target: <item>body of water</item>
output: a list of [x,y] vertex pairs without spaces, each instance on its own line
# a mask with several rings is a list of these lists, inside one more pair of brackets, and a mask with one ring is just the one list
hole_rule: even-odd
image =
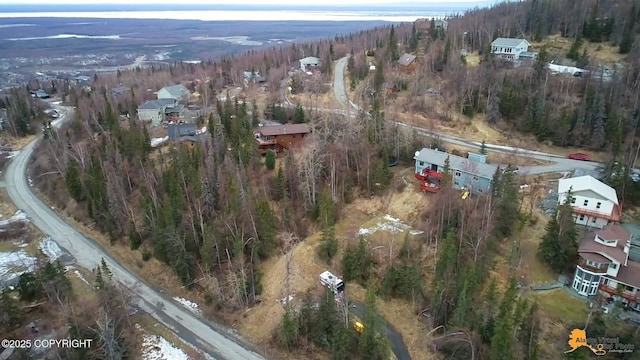
[[[89,18],[112,19],[152,19],[175,20],[226,21],[360,21],[412,22],[420,18],[440,18],[451,14],[455,11],[451,9],[440,8],[436,10],[406,11],[316,11],[294,10],[268,10],[264,11],[244,10],[203,10],[197,11],[193,10],[151,11],[93,11],[71,12],[6,12],[0,13],[0,19],[37,18]],[[30,24],[15,24],[15,26],[25,26]],[[4,27],[12,25],[8,24]]]

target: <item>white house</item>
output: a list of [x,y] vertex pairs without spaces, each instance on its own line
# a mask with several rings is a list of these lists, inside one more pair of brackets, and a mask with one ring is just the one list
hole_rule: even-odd
[[579,294],[585,296],[596,295],[599,289],[606,296],[616,298],[634,310],[640,311],[640,263],[634,261],[629,258],[629,252],[632,240],[632,235],[624,226],[616,224],[611,224],[598,231],[587,233],[581,241],[578,252],[579,258],[572,284],[572,288]]
[[565,179],[560,179],[558,185],[558,204],[564,203],[567,196],[567,192],[571,190],[573,198],[571,205],[576,219],[576,223],[578,224],[601,229],[611,222],[619,222],[621,217],[621,209],[615,189],[588,175]]
[[491,53],[495,56],[502,59],[509,60],[529,59],[537,57],[537,52],[529,52],[528,49],[531,45],[526,39],[502,38],[496,38],[491,45]]
[[191,95],[190,91],[182,84],[164,87],[157,92],[157,99],[174,99],[178,101],[184,101],[188,100]]
[[300,62],[300,67],[302,71],[306,72],[313,68],[320,66],[320,59],[316,57],[306,57],[304,58],[299,60]]
[[164,121],[165,117],[165,110],[169,107],[174,107],[178,105],[177,100],[173,99],[159,99],[155,100],[149,101],[139,106],[137,110],[138,114],[138,119],[142,121],[146,121],[151,122],[151,126],[158,126]]
[[436,29],[441,29],[445,31],[446,31],[448,27],[448,23],[446,20],[442,19],[437,19],[435,20],[434,21],[434,25]]

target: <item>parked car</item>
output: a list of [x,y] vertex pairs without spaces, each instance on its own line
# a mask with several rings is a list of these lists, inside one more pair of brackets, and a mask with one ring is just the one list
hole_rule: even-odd
[[573,154],[569,154],[568,158],[571,159],[575,160],[588,161],[589,157],[588,154],[582,153],[571,153]]

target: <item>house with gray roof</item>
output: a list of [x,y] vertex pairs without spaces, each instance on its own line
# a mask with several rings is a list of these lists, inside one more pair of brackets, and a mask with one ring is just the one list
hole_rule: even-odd
[[320,66],[320,59],[316,57],[306,57],[304,58],[299,60],[300,62],[300,69],[305,72],[317,67]]
[[157,92],[157,99],[174,99],[178,101],[185,101],[189,99],[191,95],[190,91],[182,84],[164,87]]
[[170,124],[167,128],[167,136],[170,141],[180,141],[185,139],[192,141],[196,141],[197,129],[196,124]]
[[415,70],[417,61],[416,63],[417,56],[412,54],[410,54],[406,53],[402,55],[398,61],[399,66],[400,64],[400,69],[407,72]]
[[118,86],[113,88],[112,88],[110,92],[113,97],[118,97],[123,96],[131,92],[131,88],[123,86]]
[[531,52],[527,50],[531,45],[526,39],[512,38],[505,38],[499,37],[494,40],[491,45],[491,52],[495,57],[506,60],[515,60],[532,59],[537,57],[537,52]]
[[149,101],[139,106],[137,110],[138,114],[138,119],[142,121],[150,122],[152,126],[158,126],[164,121],[165,117],[165,112],[168,107],[174,107],[178,105],[177,100],[173,99],[159,99]]
[[415,164],[415,176],[420,180],[438,186],[443,174],[446,160],[449,158],[449,165],[452,178],[452,186],[458,190],[466,189],[475,194],[489,194],[494,174],[499,166],[486,163],[486,155],[473,153],[469,153],[467,158],[447,153],[437,149],[423,148],[414,156]]

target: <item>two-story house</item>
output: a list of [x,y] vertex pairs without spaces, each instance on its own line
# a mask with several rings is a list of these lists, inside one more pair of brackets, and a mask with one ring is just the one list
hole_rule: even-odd
[[465,189],[477,195],[490,193],[493,177],[497,169],[496,165],[486,163],[486,155],[469,153],[467,158],[451,154],[435,149],[424,148],[414,155],[415,164],[415,177],[422,182],[421,187],[424,191],[431,192],[436,192],[440,189],[440,184],[444,171],[445,162],[449,157],[449,166],[452,179],[452,185],[455,189],[460,190]]
[[174,99],[160,99],[148,101],[139,106],[137,110],[139,120],[143,121],[150,122],[152,126],[157,126],[161,124],[165,119],[165,112],[167,108],[173,107],[177,106],[177,101]]
[[618,223],[621,218],[621,209],[615,189],[588,175],[583,176],[565,179],[560,179],[558,185],[558,203],[563,205],[570,190],[572,194],[572,200],[570,204],[575,215],[576,223],[582,225],[601,229],[611,222]]
[[581,240],[578,252],[579,258],[572,284],[572,288],[579,294],[585,296],[597,295],[599,289],[606,297],[616,297],[620,296],[620,300],[634,310],[640,311],[640,263],[634,261],[629,258],[629,252],[631,245],[631,233],[620,224],[610,224],[599,230],[587,233]]
[[320,59],[316,57],[306,57],[304,58],[299,60],[300,64],[300,68],[303,72],[307,72],[311,70],[320,66]]
[[532,59],[537,56],[537,52],[529,52],[528,49],[531,45],[526,39],[503,38],[499,37],[494,40],[491,45],[491,53],[496,57],[506,60],[511,60]]
[[186,101],[190,99],[191,94],[189,90],[182,84],[164,87],[157,92],[157,99],[173,99],[177,101]]
[[284,149],[290,149],[292,148],[307,138],[311,131],[310,127],[306,124],[287,124],[285,125],[275,125],[259,126],[255,133],[255,137],[260,153],[265,154],[269,149],[278,152]]

